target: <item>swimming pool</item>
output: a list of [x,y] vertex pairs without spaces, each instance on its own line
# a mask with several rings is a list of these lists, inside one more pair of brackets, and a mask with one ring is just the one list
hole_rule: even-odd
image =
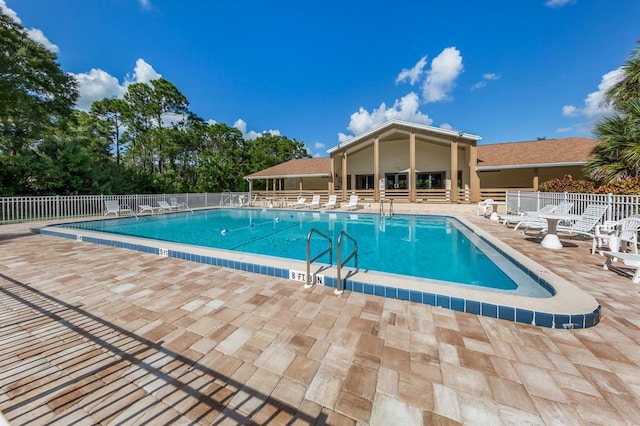
[[[583,305],[577,311],[566,304],[556,313],[549,313],[540,307],[552,306],[565,296],[564,285],[538,265],[529,265],[527,260],[514,257],[499,243],[473,229],[462,220],[444,216],[397,215],[392,218],[383,218],[376,214],[250,209],[214,209],[195,212],[90,221],[68,224],[43,232],[75,239],[133,249],[161,255],[293,279],[304,269],[306,256],[306,238],[312,228],[318,229],[335,241],[340,231],[345,230],[358,241],[358,271],[343,282],[347,290],[419,302],[477,314],[553,327],[580,328],[598,323],[599,306],[594,299],[584,300],[592,310],[585,312]],[[337,287],[334,269],[324,267],[322,272],[326,274],[321,284]],[[312,238],[311,251],[316,254],[326,248],[326,240]],[[343,246],[343,250],[348,253],[351,248]],[[327,256],[319,262],[329,262]],[[546,301],[541,304],[534,300]]]

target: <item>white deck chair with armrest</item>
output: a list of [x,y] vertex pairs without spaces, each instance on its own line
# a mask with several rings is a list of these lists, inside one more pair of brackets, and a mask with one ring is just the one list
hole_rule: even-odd
[[477,208],[478,206],[477,215],[480,216],[486,216],[487,212],[492,211],[493,211],[493,206],[492,204],[494,200],[490,198],[479,202]]
[[[580,235],[594,237],[595,228],[604,215],[608,207],[607,205],[597,204],[592,204],[587,206],[578,219],[569,225],[564,225],[560,224],[556,227],[558,232],[565,232],[574,235]],[[546,225],[545,227],[541,229],[538,235],[539,236],[548,229]]]
[[355,210],[359,208],[360,207],[358,204],[359,196],[355,194],[351,195],[348,204],[343,208],[346,210]]
[[[541,218],[537,216],[537,213],[532,215],[524,216],[522,221],[518,222],[514,228],[515,231],[521,226],[525,226],[525,233],[529,228],[538,229],[546,229],[548,223],[546,219]],[[561,202],[557,207],[552,213],[557,214],[568,214],[571,210],[574,204],[573,202]]]
[[328,200],[327,203],[322,204],[321,208],[326,209],[333,209],[337,207],[337,195],[335,194],[331,194],[333,195],[330,195]]
[[[640,229],[640,216],[633,216],[617,221],[606,221],[601,225],[595,226],[595,233],[592,245],[592,254],[595,254],[596,250],[605,247],[612,251],[630,251],[638,255],[638,233]],[[617,246],[612,248],[612,241],[617,242],[613,245]]]
[[133,213],[130,207],[126,205],[121,206],[118,200],[104,200],[105,206],[105,216],[112,213],[118,216],[122,213]]
[[170,206],[174,209],[178,210],[179,209],[187,209],[192,211],[189,207],[187,203],[183,202],[178,202],[177,198],[175,197],[171,197],[170,200]]
[[555,212],[559,205],[548,204],[536,211],[525,212],[517,215],[515,214],[511,214],[499,215],[499,219],[498,222],[502,222],[505,226],[507,226],[512,223],[518,223],[531,217],[536,217],[537,214],[542,213],[550,213]]
[[[640,283],[640,255],[633,253],[623,253],[617,252],[605,251],[601,253],[607,258],[605,264],[603,265],[603,269],[610,270],[627,275],[632,276],[632,281],[635,285]],[[624,266],[614,265],[619,259]],[[631,272],[627,271],[626,268],[630,268]]]
[[313,195],[312,200],[310,203],[306,203],[305,207],[310,208],[320,208],[320,195]]
[[157,203],[159,207],[158,212],[160,212],[164,210],[171,212],[173,210],[170,204],[166,201],[157,201]]
[[144,213],[148,212],[152,214],[154,214],[157,212],[155,211],[160,209],[160,207],[154,207],[150,205],[145,204],[141,204],[137,207],[139,208],[139,213]]
[[296,209],[299,208],[304,208],[306,205],[306,198],[301,196],[299,196],[296,202],[289,203],[288,207]]

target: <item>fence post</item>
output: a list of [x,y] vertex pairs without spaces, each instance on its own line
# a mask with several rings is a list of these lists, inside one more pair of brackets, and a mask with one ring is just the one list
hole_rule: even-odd
[[612,193],[608,193],[607,196],[607,220],[613,220],[613,195]]

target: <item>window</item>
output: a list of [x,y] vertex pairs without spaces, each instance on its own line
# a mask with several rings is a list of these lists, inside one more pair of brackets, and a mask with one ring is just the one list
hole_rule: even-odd
[[374,183],[374,175],[356,175],[356,190],[366,190],[373,189],[375,188]]
[[444,184],[445,172],[421,172],[416,174],[416,189],[442,189],[445,187]]

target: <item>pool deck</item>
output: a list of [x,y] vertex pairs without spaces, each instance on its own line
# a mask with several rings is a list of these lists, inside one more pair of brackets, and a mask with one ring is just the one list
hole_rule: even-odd
[[408,302],[351,292],[336,297],[331,288],[317,286],[309,290],[289,280],[31,233],[32,223],[0,226],[0,410],[12,425],[31,424],[345,424],[400,425],[441,424],[637,424],[640,414],[640,287],[629,278],[601,269],[605,258],[590,254],[590,241],[563,238],[564,250],[543,249],[537,241],[489,220],[463,212],[463,217],[596,298],[602,307],[600,324],[584,330],[558,330],[516,323]]

